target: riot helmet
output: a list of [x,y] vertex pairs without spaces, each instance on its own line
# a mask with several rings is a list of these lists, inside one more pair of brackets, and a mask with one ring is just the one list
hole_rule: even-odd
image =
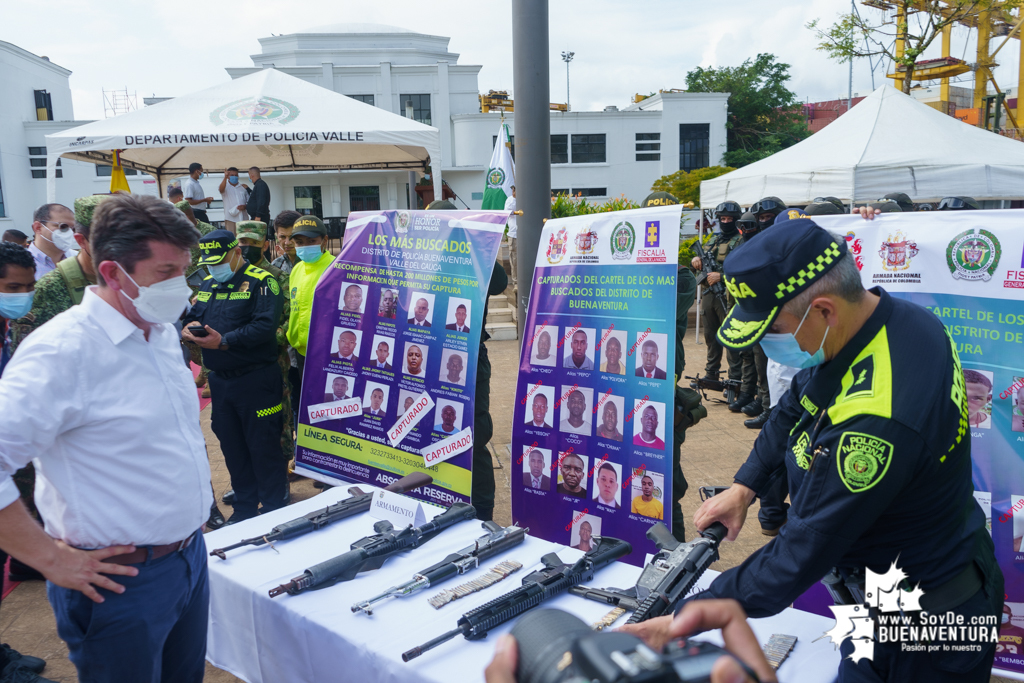
[[965,196],[951,196],[942,199],[935,210],[941,211],[948,210],[980,210],[981,206],[975,199]]
[[[759,224],[761,230],[771,226],[774,222],[776,217],[780,213],[788,208],[782,200],[773,196],[769,196],[760,200],[751,206],[750,211],[756,218]],[[770,213],[770,217],[765,215]]]
[[888,201],[892,201],[899,205],[900,210],[903,212],[911,212],[915,211],[915,206],[913,202],[906,193],[898,192],[893,192],[885,195],[879,202]]

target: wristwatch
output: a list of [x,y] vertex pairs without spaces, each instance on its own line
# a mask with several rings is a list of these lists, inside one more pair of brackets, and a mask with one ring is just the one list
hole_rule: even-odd
[[226,351],[229,349],[229,345],[226,343],[222,341],[218,347],[218,350],[222,351]]

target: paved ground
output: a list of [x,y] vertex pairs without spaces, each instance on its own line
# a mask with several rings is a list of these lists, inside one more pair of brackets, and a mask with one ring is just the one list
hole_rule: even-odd
[[[696,487],[707,484],[730,484],[733,475],[748,453],[757,433],[743,427],[742,418],[729,412],[724,405],[709,402],[709,416],[689,432],[682,450],[682,467],[691,488],[682,503],[687,522],[687,538],[693,534],[692,516],[699,504]],[[0,640],[25,653],[45,658],[48,663],[45,676],[61,683],[77,683],[74,668],[67,659],[67,649],[56,634],[55,622],[41,582],[30,582],[19,585],[3,603],[0,613]],[[518,360],[518,341],[488,342],[493,371],[491,403],[495,429],[492,444],[497,484],[495,519],[504,525],[511,524],[508,443],[510,439],[514,397],[512,393]],[[756,518],[752,514],[736,542],[724,544],[721,552],[722,558],[714,567],[720,570],[735,566],[768,540],[760,534]],[[202,423],[208,446],[214,487],[218,498],[230,487],[218,442],[210,430],[209,407],[202,414]],[[694,344],[692,326],[686,342],[689,375],[702,369],[705,347]],[[310,481],[304,479],[291,484],[293,503],[319,493]],[[207,683],[226,683],[240,680],[226,672],[207,665]],[[992,682],[1005,680],[993,677]]]

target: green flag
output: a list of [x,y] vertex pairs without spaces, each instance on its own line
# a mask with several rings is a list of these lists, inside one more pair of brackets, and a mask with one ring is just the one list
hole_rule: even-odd
[[512,195],[512,187],[515,183],[514,178],[514,162],[511,155],[509,130],[507,125],[502,121],[485,179],[485,189],[481,209],[486,210],[502,210],[505,206],[506,199]]

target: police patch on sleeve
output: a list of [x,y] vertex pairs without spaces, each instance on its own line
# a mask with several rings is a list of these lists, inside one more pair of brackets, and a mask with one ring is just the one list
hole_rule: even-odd
[[270,290],[274,295],[278,295],[280,292],[280,288],[276,278],[272,277],[267,279],[267,283]]
[[893,450],[892,444],[872,435],[855,432],[844,432],[840,438],[837,459],[838,473],[843,482],[850,491],[854,493],[870,489],[884,477],[889,467]]

